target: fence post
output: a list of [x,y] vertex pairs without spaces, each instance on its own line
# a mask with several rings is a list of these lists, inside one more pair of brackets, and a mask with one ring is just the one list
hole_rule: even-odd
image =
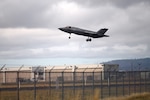
[[117,81],[118,83],[117,77],[118,73],[117,75],[117,70],[116,72],[116,98],[118,95],[118,89],[117,86],[118,88],[117,83],[118,85]]
[[110,71],[108,71],[108,82],[109,94],[109,98],[111,94],[110,85]]
[[19,89],[20,91],[19,83],[20,79],[19,81],[19,71],[17,71],[17,81],[16,79],[17,83],[17,100],[19,100]]
[[64,100],[64,72],[62,72],[62,100]]
[[139,71],[140,78],[139,76],[140,80],[140,94],[141,92],[141,71]]
[[74,100],[75,100],[75,70],[73,73],[73,90]]
[[36,100],[36,78],[35,73],[37,72],[34,72],[34,100]]
[[6,73],[6,72],[5,70],[4,77],[4,83],[7,83],[6,76],[7,78]]
[[82,76],[82,100],[84,100],[84,72],[81,73],[83,73]]
[[123,72],[123,97],[124,95],[124,76],[125,72]]
[[50,100],[51,100],[51,72],[54,68],[56,66],[53,66],[49,71],[49,90]]
[[51,75],[49,71],[49,93],[51,99]]
[[95,86],[94,81],[94,71],[92,72],[93,76],[92,86],[93,94],[93,100],[94,98],[94,88],[95,90],[94,84]]
[[146,72],[145,70],[145,76],[144,81],[145,93],[146,91]]
[[84,95],[86,81],[84,77],[85,72],[88,67],[86,67],[83,72],[83,77],[82,75],[83,79],[82,83],[83,81],[82,86],[82,100],[84,100],[84,97],[85,93]]
[[136,75],[135,70],[133,76],[134,74],[134,93],[136,93],[136,82],[135,73]]
[[[0,88],[0,100],[1,100],[1,86]],[[0,69],[0,75],[2,73],[3,74]]]
[[130,78],[131,74],[130,76],[131,72],[132,71],[127,72],[129,73],[128,83],[129,87],[129,91],[128,89],[129,92],[129,96],[130,94]]
[[[102,71],[100,72],[101,76],[101,81],[100,79],[101,86],[100,84],[101,88],[100,86],[101,90],[100,88],[101,91],[101,93],[100,96],[102,100],[103,98],[103,88],[102,75]],[[104,71],[103,73],[105,73]]]

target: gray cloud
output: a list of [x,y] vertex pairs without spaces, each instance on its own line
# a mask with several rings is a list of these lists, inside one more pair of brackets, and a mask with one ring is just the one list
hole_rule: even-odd
[[79,4],[84,5],[90,7],[95,7],[105,5],[115,6],[119,8],[124,8],[122,9],[127,8],[129,8],[127,7],[133,6],[137,4],[142,3],[147,4],[148,3],[149,5],[150,1],[148,0],[131,0],[133,1],[129,0],[104,0],[106,1],[102,0],[69,0],[67,1],[77,2]]
[[[150,48],[149,42],[150,42],[149,36],[150,28],[149,29],[150,23],[149,19],[150,15],[149,8],[150,10],[150,5],[148,0],[134,0],[130,1],[128,0],[124,1],[116,0],[108,0],[104,1],[98,0],[86,0],[86,2],[82,0],[61,0],[63,1],[56,0],[48,1],[50,0],[40,1],[41,0],[35,1],[17,0],[9,1],[11,0],[6,0],[1,2],[0,7],[0,47],[0,59],[6,59],[45,58],[77,58],[94,59],[125,58],[136,58],[150,56],[149,52]],[[110,29],[105,33],[111,36],[109,38],[93,39],[91,43],[88,43],[84,40],[88,37],[77,36],[72,34],[72,39],[68,41],[68,34],[62,32],[57,29],[59,27],[65,26],[67,25],[71,25],[95,31],[105,27]]]
[[45,12],[51,4],[52,1],[45,0],[44,2],[40,0],[35,1],[31,0],[32,1],[20,0],[13,0],[15,1],[4,0],[6,1],[2,1],[0,5],[1,11],[0,9],[1,13],[0,18],[0,21],[1,19],[0,24],[1,22],[0,27],[26,27],[30,28],[35,27],[45,27],[47,26],[46,21],[47,23],[47,19],[43,18],[46,16],[44,16]]

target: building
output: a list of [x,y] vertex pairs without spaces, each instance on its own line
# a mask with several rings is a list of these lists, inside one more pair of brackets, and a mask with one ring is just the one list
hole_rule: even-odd
[[[83,79],[87,81],[93,80],[94,77],[94,80],[106,79],[108,78],[108,74],[111,74],[112,78],[115,74],[113,72],[115,72],[119,70],[119,65],[117,64],[90,64],[88,65],[80,65],[66,66],[68,65],[60,66],[39,66],[33,67],[35,66],[30,66],[12,67],[2,67],[0,71],[0,83],[13,83],[18,81],[19,80],[21,82],[32,82],[35,80],[39,82],[46,82],[50,81],[54,82],[59,81],[82,81]],[[107,72],[105,71],[110,72],[112,73],[106,73]]]

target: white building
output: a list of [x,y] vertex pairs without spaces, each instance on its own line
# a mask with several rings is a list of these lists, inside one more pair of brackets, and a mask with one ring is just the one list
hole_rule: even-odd
[[[119,65],[117,64],[88,64],[86,65],[72,65],[66,66],[68,65],[60,66],[35,66],[37,67],[29,66],[11,67],[6,67],[1,68],[0,73],[0,83],[16,82],[19,79],[21,81],[34,81],[34,79],[38,80],[39,81],[48,81],[49,79],[49,77],[51,77],[51,81],[61,80],[62,78],[66,81],[73,80],[75,77],[77,81],[78,80],[82,80],[84,74],[84,78],[88,80],[92,79],[94,72],[94,79],[95,79],[99,80],[100,78],[104,79],[107,78],[108,75],[106,74],[109,74],[104,72],[107,71],[114,72],[119,70]],[[18,76],[19,78],[17,78]],[[100,77],[101,76],[103,77]]]

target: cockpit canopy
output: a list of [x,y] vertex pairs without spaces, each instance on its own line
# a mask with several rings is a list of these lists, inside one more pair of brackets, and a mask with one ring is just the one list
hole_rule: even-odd
[[67,26],[66,28],[71,28],[71,26]]

